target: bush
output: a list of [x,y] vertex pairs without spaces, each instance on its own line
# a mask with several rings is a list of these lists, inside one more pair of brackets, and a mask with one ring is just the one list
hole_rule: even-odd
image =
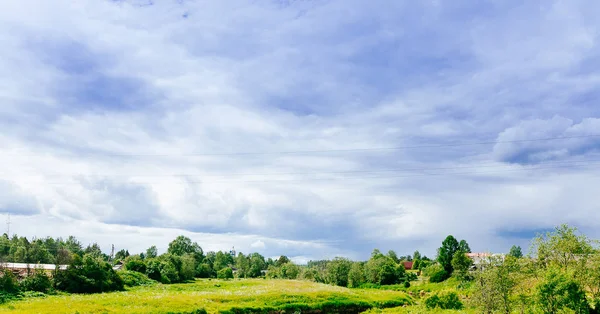
[[459,310],[463,308],[464,306],[455,292],[452,292],[443,294],[440,295],[436,294],[430,297],[425,300],[425,306],[429,309],[436,309],[434,308]]
[[205,263],[200,263],[196,268],[196,277],[201,278],[210,278],[214,276],[214,273],[211,266],[210,265]]
[[32,274],[26,277],[21,283],[21,289],[24,291],[32,291],[45,293],[49,292],[52,288],[52,284],[51,280],[44,270],[40,269],[35,269]]
[[123,281],[125,286],[132,287],[137,286],[150,285],[155,283],[154,281],[149,278],[144,274],[138,272],[126,270],[123,270],[118,272],[119,277],[120,276]]
[[146,265],[139,255],[135,255],[133,256],[129,256],[129,257],[125,259],[124,265],[126,270],[142,273],[146,273],[147,267]]
[[5,269],[0,272],[1,275],[0,280],[0,292],[3,294],[15,294],[19,292],[20,290],[19,284],[17,278],[12,271],[8,270],[9,269]]
[[113,291],[124,290],[124,284],[122,280],[109,264],[98,258],[93,257],[89,255],[85,255],[83,259],[76,256],[71,265],[69,265],[65,271],[61,271],[56,274],[54,278],[54,284],[56,289],[66,291],[72,293],[93,293]]
[[[146,265],[146,275],[151,279],[165,284],[176,283],[180,281],[180,276],[176,264],[173,263],[173,259],[176,262],[181,262],[180,258],[175,256],[175,259],[171,258],[173,256],[164,256],[164,255],[158,258],[149,259]],[[182,263],[178,263],[180,267]]]
[[448,278],[448,274],[443,267],[439,264],[435,264],[430,266],[429,266],[425,269],[424,270],[424,275],[429,276],[429,281],[433,283],[438,283],[443,281],[447,279]]
[[585,291],[581,287],[572,277],[558,271],[551,269],[544,278],[545,280],[537,286],[536,297],[537,304],[540,306],[545,313],[557,313],[558,310],[567,308],[572,310],[577,313],[589,313],[589,306],[587,302]]
[[364,265],[366,282],[383,285],[390,285],[400,283],[405,276],[405,271],[404,266],[398,264],[390,258],[383,255],[375,255]]
[[220,279],[233,279],[233,273],[231,268],[227,267],[222,269],[217,272],[217,278]]

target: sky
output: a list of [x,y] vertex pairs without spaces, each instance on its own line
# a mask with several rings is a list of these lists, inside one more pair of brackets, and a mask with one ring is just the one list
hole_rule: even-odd
[[248,0],[244,1],[157,0],[69,1],[24,0],[0,2],[0,213],[4,219],[10,214],[10,233],[31,237],[76,235],[85,245],[96,242],[108,253],[112,244],[136,254],[155,244],[162,253],[177,235],[188,236],[206,251],[232,249],[273,257],[285,254],[297,262],[341,256],[365,260],[374,248],[406,255],[417,250],[432,257],[447,234],[468,241],[473,251],[506,252],[514,243],[527,249],[532,236],[566,222],[592,237],[600,237],[600,211],[598,197],[600,154],[600,37],[599,2],[579,0],[479,1]]

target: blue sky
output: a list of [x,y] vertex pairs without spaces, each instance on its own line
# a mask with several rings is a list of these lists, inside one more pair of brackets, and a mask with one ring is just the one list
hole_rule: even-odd
[[25,236],[79,236],[85,243],[96,241],[106,250],[113,244],[138,252],[153,244],[164,250],[171,239],[185,233],[207,250],[257,251],[269,257],[284,253],[298,261],[339,256],[363,259],[375,248],[407,254],[417,249],[431,256],[448,233],[467,240],[475,251],[507,251],[514,243],[526,247],[531,234],[567,222],[594,236],[600,236],[597,194],[600,138],[599,74],[600,61],[598,3],[591,1],[332,1],[133,1],[25,1],[0,3],[0,147],[0,212],[12,214],[12,231]]

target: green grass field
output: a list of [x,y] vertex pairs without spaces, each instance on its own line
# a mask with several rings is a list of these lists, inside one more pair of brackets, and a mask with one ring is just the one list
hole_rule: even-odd
[[122,292],[87,295],[54,295],[23,299],[0,305],[0,313],[193,313],[203,309],[210,313],[264,313],[282,311],[292,313],[296,311],[318,313],[329,313],[333,312],[356,313],[373,308],[389,308],[413,304],[414,300],[404,292],[379,289],[349,289],[304,281],[249,279],[228,281],[210,280],[198,280],[192,283],[167,285],[158,284],[150,286],[132,288]]

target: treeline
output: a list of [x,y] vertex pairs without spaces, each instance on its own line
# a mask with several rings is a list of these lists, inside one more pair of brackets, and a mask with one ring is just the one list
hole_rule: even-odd
[[[343,258],[336,258],[332,260],[312,261],[305,265],[296,265],[287,256],[281,256],[277,259],[267,258],[258,253],[245,254],[241,253],[235,255],[230,252],[204,252],[199,244],[184,236],[180,236],[170,242],[167,251],[159,255],[156,246],[152,246],[144,252],[137,254],[130,254],[128,250],[120,250],[113,256],[105,254],[96,243],[84,247],[75,237],[34,239],[30,241],[26,238],[15,235],[9,238],[5,235],[0,237],[0,261],[32,264],[29,276],[18,279],[9,268],[4,270],[0,282],[0,291],[7,295],[13,295],[23,291],[34,291],[48,293],[55,291],[64,291],[72,293],[91,293],[123,290],[125,286],[132,286],[157,282],[165,284],[185,282],[197,278],[216,278],[220,279],[243,278],[256,278],[301,279],[347,287],[358,287],[364,285],[381,285],[402,284],[409,287],[411,280],[417,279],[416,275],[405,271],[402,261],[413,261],[415,266],[422,268],[428,266],[431,261],[417,252],[413,255],[398,257],[393,250],[384,255],[378,250],[374,250],[370,259],[363,262],[356,262]],[[35,264],[55,264],[56,268],[51,274],[35,269]],[[67,270],[59,270],[58,265],[68,265]],[[118,264],[123,268],[117,272],[112,268]]]

